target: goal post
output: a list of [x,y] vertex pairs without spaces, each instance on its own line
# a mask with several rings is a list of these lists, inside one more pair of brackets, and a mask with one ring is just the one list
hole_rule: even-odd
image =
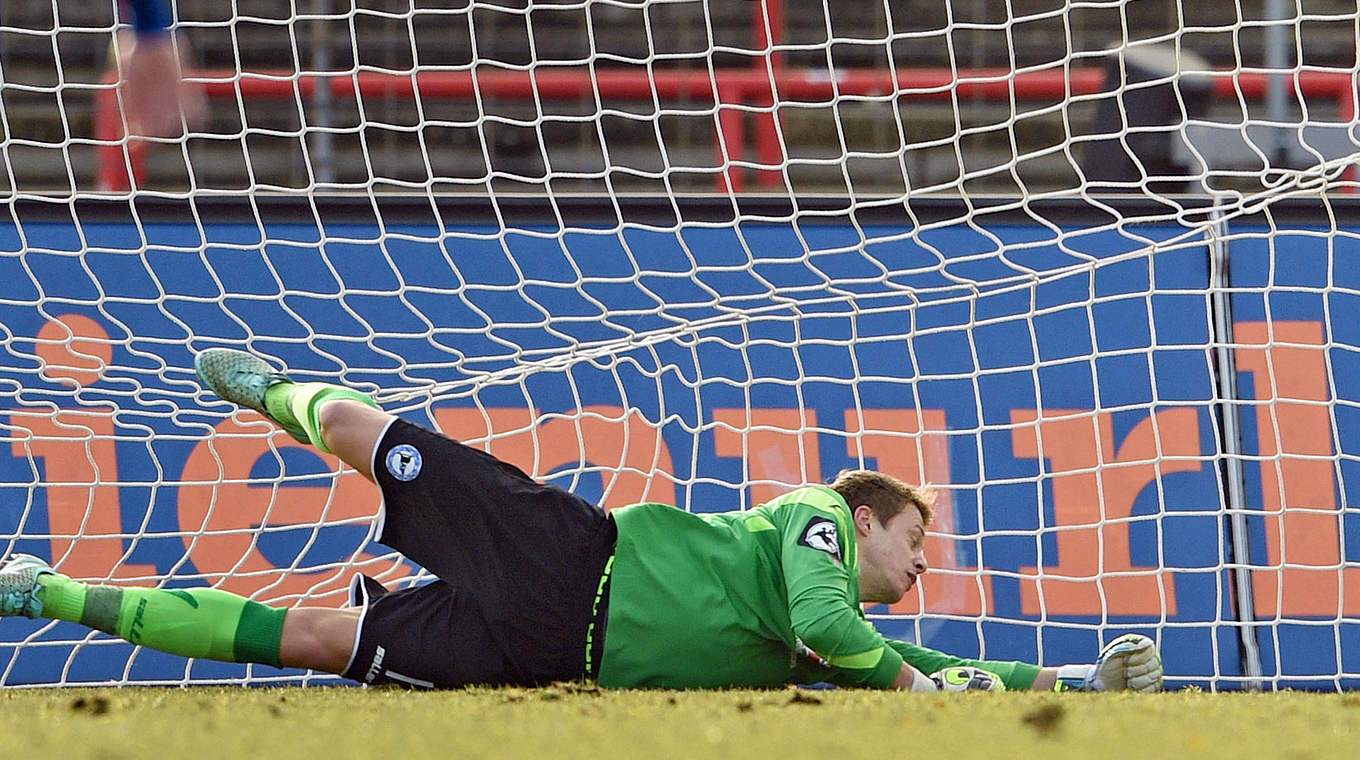
[[[194,352],[218,345],[258,351],[302,378],[346,383],[372,394],[388,409],[456,437],[609,507],[651,499],[699,512],[748,508],[792,487],[864,466],[932,485],[939,497],[924,582],[900,603],[865,610],[883,633],[958,654],[1054,664],[1088,660],[1116,633],[1140,630],[1159,641],[1170,687],[1345,689],[1360,679],[1360,525],[1352,511],[1360,402],[1360,204],[1354,197],[1356,61],[1325,57],[1310,40],[1357,27],[1354,5],[1291,20],[1306,60],[1273,68],[1255,65],[1255,20],[1170,2],[1112,14],[1083,6],[1056,11],[1011,2],[1002,18],[947,3],[934,15],[882,3],[709,2],[304,6],[296,12],[183,1],[177,25],[214,116],[182,138],[143,141],[127,136],[104,50],[116,25],[95,10],[5,7],[0,34],[16,55],[3,56],[5,217],[0,218],[0,538],[80,579],[177,587],[212,585],[277,605],[343,605],[355,571],[397,587],[426,580],[422,570],[374,540],[379,493],[360,476],[203,390],[192,373]],[[67,623],[5,619],[0,627],[0,684],[318,682],[330,676],[170,658]],[[1276,82],[1286,82],[1284,112],[1266,110]],[[99,40],[99,52],[73,50],[71,39]]]

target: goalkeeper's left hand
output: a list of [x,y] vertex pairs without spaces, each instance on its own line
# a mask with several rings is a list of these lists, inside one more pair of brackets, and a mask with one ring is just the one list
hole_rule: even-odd
[[1000,677],[996,674],[978,667],[968,666],[951,666],[940,670],[930,676],[939,691],[948,692],[972,691],[976,690],[997,692],[1006,690],[1006,686]]
[[1155,644],[1152,639],[1142,635],[1130,633],[1117,637],[1104,647],[1093,665],[1063,666],[1058,672],[1057,690],[1108,691],[1130,690],[1141,692],[1157,692],[1163,689],[1163,665]]

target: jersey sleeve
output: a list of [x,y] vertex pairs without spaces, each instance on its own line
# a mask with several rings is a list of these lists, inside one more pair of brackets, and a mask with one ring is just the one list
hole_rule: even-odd
[[1017,661],[996,661],[964,659],[911,643],[887,639],[887,645],[896,652],[908,663],[927,675],[933,674],[942,668],[958,666],[971,666],[986,670],[999,676],[1009,690],[1024,690],[1030,688],[1041,669],[1039,666]]
[[849,584],[858,580],[851,578],[844,562],[847,550],[845,541],[854,539],[840,535],[847,528],[835,512],[801,504],[788,504],[783,507],[785,522],[782,539],[782,565],[792,628],[799,640],[836,670],[838,685],[884,688],[890,686],[901,669],[902,657],[862,615],[849,592]]

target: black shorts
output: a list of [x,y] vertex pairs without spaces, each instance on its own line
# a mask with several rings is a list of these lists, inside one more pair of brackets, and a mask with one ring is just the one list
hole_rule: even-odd
[[592,623],[595,668],[602,650],[604,608],[594,608],[602,574],[618,535],[613,522],[602,509],[556,486],[538,483],[510,464],[403,420],[393,421],[374,451],[372,471],[384,497],[377,538],[440,578],[429,584],[389,593],[373,580],[356,576],[351,598],[365,607],[355,651],[343,676],[365,683],[399,682],[410,685],[445,688],[477,684],[534,685],[594,676],[586,671],[586,641]]

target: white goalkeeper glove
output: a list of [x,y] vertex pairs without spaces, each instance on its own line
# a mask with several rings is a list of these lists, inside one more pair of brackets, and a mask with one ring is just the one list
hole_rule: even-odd
[[1130,633],[1118,637],[1107,644],[1101,651],[1095,663],[1091,665],[1069,665],[1058,668],[1055,690],[1106,691],[1128,690],[1142,692],[1157,692],[1163,689],[1163,667],[1160,655],[1153,640],[1143,635]]
[[1000,677],[989,671],[980,668],[969,666],[952,666],[940,670],[929,677],[942,692],[956,692],[980,690],[997,692],[1006,690],[1006,686]]

